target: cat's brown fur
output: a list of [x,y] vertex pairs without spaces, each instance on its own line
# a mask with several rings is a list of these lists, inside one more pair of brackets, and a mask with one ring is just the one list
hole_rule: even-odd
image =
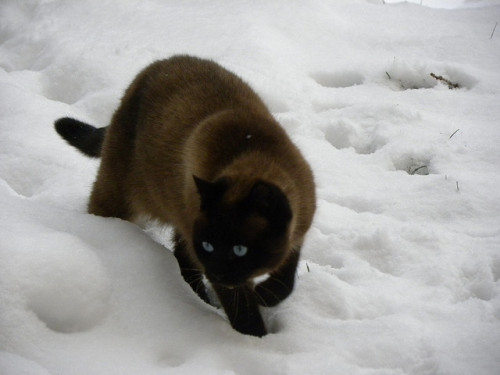
[[[204,300],[208,301],[201,278],[204,273],[213,286],[234,328],[241,332],[258,336],[267,334],[257,305],[275,305],[292,291],[299,252],[315,210],[315,193],[312,173],[307,163],[260,99],[246,83],[214,62],[187,56],[178,56],[152,64],[139,74],[127,90],[104,135],[88,125],[67,118],[58,120],[55,127],[63,137],[89,155],[98,157],[99,142],[102,160],[88,206],[90,213],[133,221],[144,216],[172,225],[175,230],[175,253],[185,279]],[[236,259],[231,249],[239,242],[248,244],[250,255]],[[72,128],[89,135],[84,146],[71,138]],[[255,287],[251,278],[269,272],[271,277]],[[216,252],[208,254],[200,246],[207,247],[208,236],[216,246]],[[242,271],[229,277],[230,268]]]

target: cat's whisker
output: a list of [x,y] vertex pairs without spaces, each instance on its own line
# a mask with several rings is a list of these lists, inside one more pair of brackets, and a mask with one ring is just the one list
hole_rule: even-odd
[[204,277],[200,274],[188,275],[184,274],[184,279],[189,283],[196,281],[201,281],[203,278]]
[[253,303],[256,303],[252,301],[254,300],[253,299],[251,293],[253,292],[250,290],[251,291],[246,291],[244,294],[246,305],[246,310],[248,315],[250,315],[251,308]]
[[[273,296],[277,304],[278,303],[282,300],[281,299],[278,294],[275,293],[272,289],[267,287],[263,285],[260,285],[258,286],[269,294]],[[257,293],[256,293],[259,299],[259,301],[261,301],[264,306],[269,307],[268,301],[261,296]]]
[[181,267],[181,270],[185,271],[189,271],[198,272],[201,274],[202,274],[202,272],[199,268]]
[[265,307],[269,307],[265,299],[262,297],[257,293],[255,293],[259,304]]
[[235,289],[233,293],[232,294],[232,304],[234,308],[233,315],[233,319],[235,319],[238,317],[239,313],[239,300],[240,298],[239,289]]
[[287,292],[290,291],[290,285],[289,285],[281,280],[282,279],[277,278],[272,280],[274,281],[281,285]]

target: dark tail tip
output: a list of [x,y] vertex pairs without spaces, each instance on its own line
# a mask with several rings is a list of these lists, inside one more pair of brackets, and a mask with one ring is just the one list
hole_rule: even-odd
[[100,157],[102,145],[104,139],[106,128],[96,128],[90,125],[74,119],[65,117],[58,119],[55,123],[55,128],[58,134],[70,144],[86,155],[92,157]]

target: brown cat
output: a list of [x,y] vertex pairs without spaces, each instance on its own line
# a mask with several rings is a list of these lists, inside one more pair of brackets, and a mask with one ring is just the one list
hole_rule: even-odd
[[[62,118],[55,122],[57,133],[88,156],[103,157],[88,207],[90,213],[133,221],[145,216],[173,226],[175,250],[182,276],[202,299],[208,302],[203,275],[210,281],[234,329],[242,333],[259,336],[267,333],[258,305],[274,306],[292,292],[301,245],[312,220],[315,209],[315,188],[310,168],[297,149],[254,91],[238,77],[213,62],[189,56],[176,56],[169,59],[155,62],[139,74],[127,90],[108,128],[99,129],[70,118]],[[254,286],[253,278],[269,273],[269,278]]]

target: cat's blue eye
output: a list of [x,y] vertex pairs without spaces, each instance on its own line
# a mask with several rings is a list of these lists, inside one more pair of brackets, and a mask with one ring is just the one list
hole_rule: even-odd
[[234,246],[233,247],[233,251],[236,256],[241,257],[245,256],[247,254],[248,250],[248,249],[246,246],[242,245],[236,245]]
[[212,252],[214,251],[214,247],[211,243],[204,241],[203,240],[202,245],[203,249],[207,252]]

